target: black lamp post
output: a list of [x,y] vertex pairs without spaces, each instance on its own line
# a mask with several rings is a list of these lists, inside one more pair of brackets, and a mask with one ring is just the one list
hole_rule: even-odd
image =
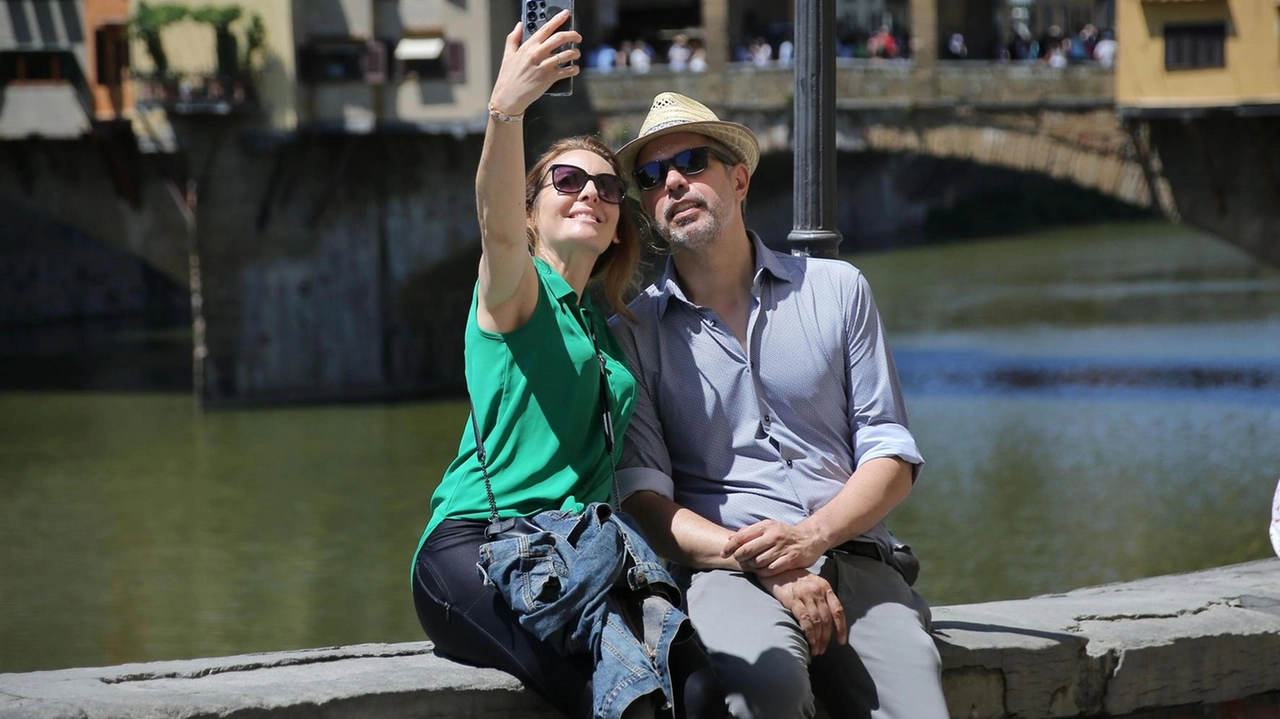
[[793,229],[788,237],[792,254],[825,257],[837,257],[841,237],[835,226],[835,2],[830,0],[796,0],[795,22],[794,175],[793,197],[794,209]]

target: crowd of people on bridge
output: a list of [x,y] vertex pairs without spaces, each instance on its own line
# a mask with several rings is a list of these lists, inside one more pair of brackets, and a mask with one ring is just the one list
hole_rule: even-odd
[[[707,68],[707,42],[695,32],[678,32],[665,41],[660,36],[666,33],[602,42],[583,54],[585,66],[602,73],[625,72],[646,73],[656,68],[679,72],[704,72]],[[788,67],[793,64],[795,55],[794,26],[790,23],[775,23],[764,25],[756,24],[742,28],[740,41],[729,50],[729,61],[737,63],[750,64],[760,67]],[[846,21],[840,21],[837,27],[835,49],[837,58],[899,59],[909,57],[908,35],[900,31],[895,33],[887,23],[871,30]]]
[[939,58],[946,60],[959,60],[974,59],[1003,61],[1036,62],[1059,68],[1071,65],[1094,63],[1109,68],[1113,66],[1118,47],[1113,29],[1100,29],[1092,23],[1081,24],[1074,33],[1065,33],[1059,24],[1050,24],[1037,37],[1025,22],[1016,22],[1007,42],[998,41],[992,46],[985,48],[971,48],[965,35],[957,31],[946,37]]
[[[970,41],[959,31],[943,37],[939,55],[942,60],[983,60],[1035,62],[1057,68],[1092,63],[1108,68],[1113,65],[1118,48],[1113,29],[1100,29],[1092,23],[1081,24],[1072,34],[1056,24],[1049,25],[1037,36],[1024,21],[1013,24],[1009,39],[983,48],[970,47]],[[694,31],[682,31],[663,39],[664,33],[603,42],[583,53],[584,65],[601,73],[624,72],[645,73],[658,69],[680,72],[703,72],[707,70],[707,41]],[[837,23],[835,38],[836,58],[884,60],[906,59],[911,56],[909,32],[884,24],[869,30],[845,19]],[[790,67],[795,57],[794,27],[789,22],[743,28],[741,39],[729,52],[730,62],[751,64],[761,67]]]
[[586,65],[603,73],[622,71],[646,73],[656,64],[665,65],[668,70],[679,71],[704,72],[707,68],[707,51],[701,39],[692,38],[685,33],[676,34],[662,54],[656,48],[658,41],[642,38],[623,40],[616,46],[609,42],[602,43],[586,54]]
[[1037,39],[1025,23],[1017,23],[1014,27],[1012,39],[1004,46],[997,49],[997,59],[1019,61],[1038,61],[1053,67],[1065,67],[1069,65],[1095,62],[1104,67],[1113,67],[1118,47],[1114,31],[1110,29],[1100,30],[1090,22],[1080,26],[1075,33],[1065,33],[1060,25],[1049,25]]

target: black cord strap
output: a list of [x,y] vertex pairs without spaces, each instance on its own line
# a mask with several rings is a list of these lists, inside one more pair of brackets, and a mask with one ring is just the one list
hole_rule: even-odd
[[[610,467],[612,483],[611,507],[619,511],[621,498],[614,459],[615,437],[611,414],[611,406],[608,387],[606,360],[597,343],[594,328],[589,322],[588,330],[595,352],[600,372],[599,393],[602,412],[605,445]],[[477,449],[477,458],[480,464],[490,510],[490,524],[501,522],[487,467],[486,454],[473,402],[469,396],[470,416]]]

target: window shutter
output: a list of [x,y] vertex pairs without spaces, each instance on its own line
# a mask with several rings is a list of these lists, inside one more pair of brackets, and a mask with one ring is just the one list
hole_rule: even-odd
[[315,54],[312,47],[308,46],[301,46],[297,48],[297,75],[299,79],[308,82],[315,82],[317,70]]
[[1226,28],[1225,24],[1210,24],[1182,25],[1169,25],[1164,28],[1166,69],[1172,70],[1225,67],[1225,48]]
[[446,78],[449,83],[466,83],[465,50],[465,42],[460,40],[450,40],[446,42],[445,53]]
[[388,59],[387,46],[381,41],[374,40],[366,43],[362,65],[365,83],[371,85],[380,85],[387,82]]
[[117,64],[123,70],[131,67],[129,44],[129,40],[127,32],[122,28],[115,33],[116,53]]
[[99,27],[95,32],[94,44],[95,58],[96,82],[101,85],[113,86],[122,84],[124,79],[124,70],[129,67],[128,38],[123,26],[110,24]]
[[106,27],[99,27],[94,33],[95,82],[101,85],[114,85],[119,83],[117,78],[112,77],[111,69],[110,56],[116,48],[110,41],[109,34]]

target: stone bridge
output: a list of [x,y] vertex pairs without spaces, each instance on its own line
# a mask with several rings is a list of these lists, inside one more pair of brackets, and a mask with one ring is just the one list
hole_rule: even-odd
[[[1112,72],[1091,65],[1057,69],[1031,64],[990,63],[981,61],[941,63],[923,75],[910,61],[841,61],[837,71],[837,144],[840,150],[915,153],[1046,174],[1139,206],[1151,206],[1152,198],[1135,145],[1113,112]],[[23,140],[0,143],[0,155],[11,172],[0,174],[0,199],[70,224],[142,258],[179,283],[189,283],[188,244],[181,204],[157,167],[139,171],[142,159],[117,138],[120,127],[95,127],[84,143]],[[730,65],[721,73],[586,73],[574,112],[592,114],[611,143],[622,144],[638,129],[653,95],[672,89],[703,100],[729,119],[740,122],[758,132],[764,152],[789,151],[792,133],[794,76],[791,68]],[[83,187],[87,183],[108,191],[88,192],[76,202],[66,202],[69,183]],[[151,219],[130,219],[130,212],[145,204]],[[193,147],[209,148],[213,137],[193,137]],[[129,186],[130,177],[151,180]],[[199,160],[187,157],[188,167]]]
[[[25,139],[0,144],[0,236],[20,237],[16,258],[40,242],[53,222],[139,256],[191,293],[195,390],[207,405],[373,399],[457,391],[463,380],[460,337],[472,287],[478,246],[473,187],[483,116],[461,138],[410,132],[321,133],[310,127],[285,135],[262,135],[250,117],[195,115],[179,118],[182,155],[140,154],[135,141],[106,132],[60,141]],[[1202,160],[1176,154],[1178,126],[1131,132],[1114,110],[1111,73],[1100,68],[957,62],[921,66],[905,61],[863,61],[837,65],[837,141],[841,150],[923,154],[1048,175],[1176,217],[1154,150],[1155,140],[1173,142],[1165,167],[1195,178]],[[702,99],[725,117],[756,129],[766,152],[787,153],[792,133],[794,74],[789,68],[732,65],[717,73],[586,74],[573,98],[528,127],[531,147],[563,134],[599,129],[615,147],[636,133],[655,93],[672,89]],[[1224,210],[1265,185],[1219,171],[1211,188],[1178,198],[1177,207],[1204,208],[1185,217],[1227,239],[1253,215]],[[0,275],[5,287],[58,285],[29,278],[58,275],[56,251],[46,250],[42,259],[19,267],[0,256]],[[1202,155],[1215,153],[1213,142],[1235,143],[1235,166],[1246,166],[1254,149],[1227,132],[1205,135]],[[18,298],[39,306],[43,297]]]
[[[1048,175],[1144,208],[1156,201],[1170,214],[1167,187],[1153,199],[1147,176],[1134,142],[1114,112],[1112,72],[1092,65],[1057,69],[1039,65],[976,61],[944,62],[923,70],[909,61],[840,61],[837,71],[837,145],[840,150],[922,154]],[[233,194],[243,206],[215,210],[215,225],[229,212],[238,217],[251,207],[255,234],[262,231],[280,197],[264,198],[267,192],[224,191],[231,167],[264,176],[245,180],[252,186],[281,168],[265,153],[237,148],[235,119],[220,118],[189,131],[187,158],[143,158],[118,137],[119,127],[97,127],[82,141],[23,140],[0,143],[0,160],[11,169],[0,173],[0,202],[63,222],[142,258],[165,275],[186,286],[191,280],[190,251],[194,238],[189,236],[181,188],[165,179],[189,173],[219,195]],[[727,65],[722,73],[586,73],[572,106],[580,121],[559,124],[574,128],[598,126],[611,144],[620,145],[637,132],[653,95],[673,89],[702,100],[727,118],[749,126],[760,136],[763,152],[791,151],[794,79],[791,68]],[[350,167],[352,147],[366,142],[327,141],[323,150],[301,137],[277,146],[277,154],[306,159],[322,174],[329,167]],[[313,228],[324,212],[323,202],[307,208],[306,229]],[[469,187],[471,169],[449,165],[440,170],[461,175]],[[199,174],[221,164],[220,178]],[[227,242],[235,245],[244,227]]]
[[[1084,65],[1058,69],[1036,64],[971,61],[947,62],[922,70],[909,61],[841,60],[837,67],[836,140],[839,150],[922,154],[1047,175],[1141,207],[1171,208],[1165,186],[1153,197],[1137,145],[1114,111],[1113,73],[1105,68]],[[703,100],[725,118],[750,126],[760,138],[763,152],[791,151],[794,75],[789,67],[728,66],[722,75],[654,71],[647,74],[589,74],[585,85],[590,105],[600,117],[604,135],[617,144],[635,135],[652,97],[660,91],[674,90]]]

